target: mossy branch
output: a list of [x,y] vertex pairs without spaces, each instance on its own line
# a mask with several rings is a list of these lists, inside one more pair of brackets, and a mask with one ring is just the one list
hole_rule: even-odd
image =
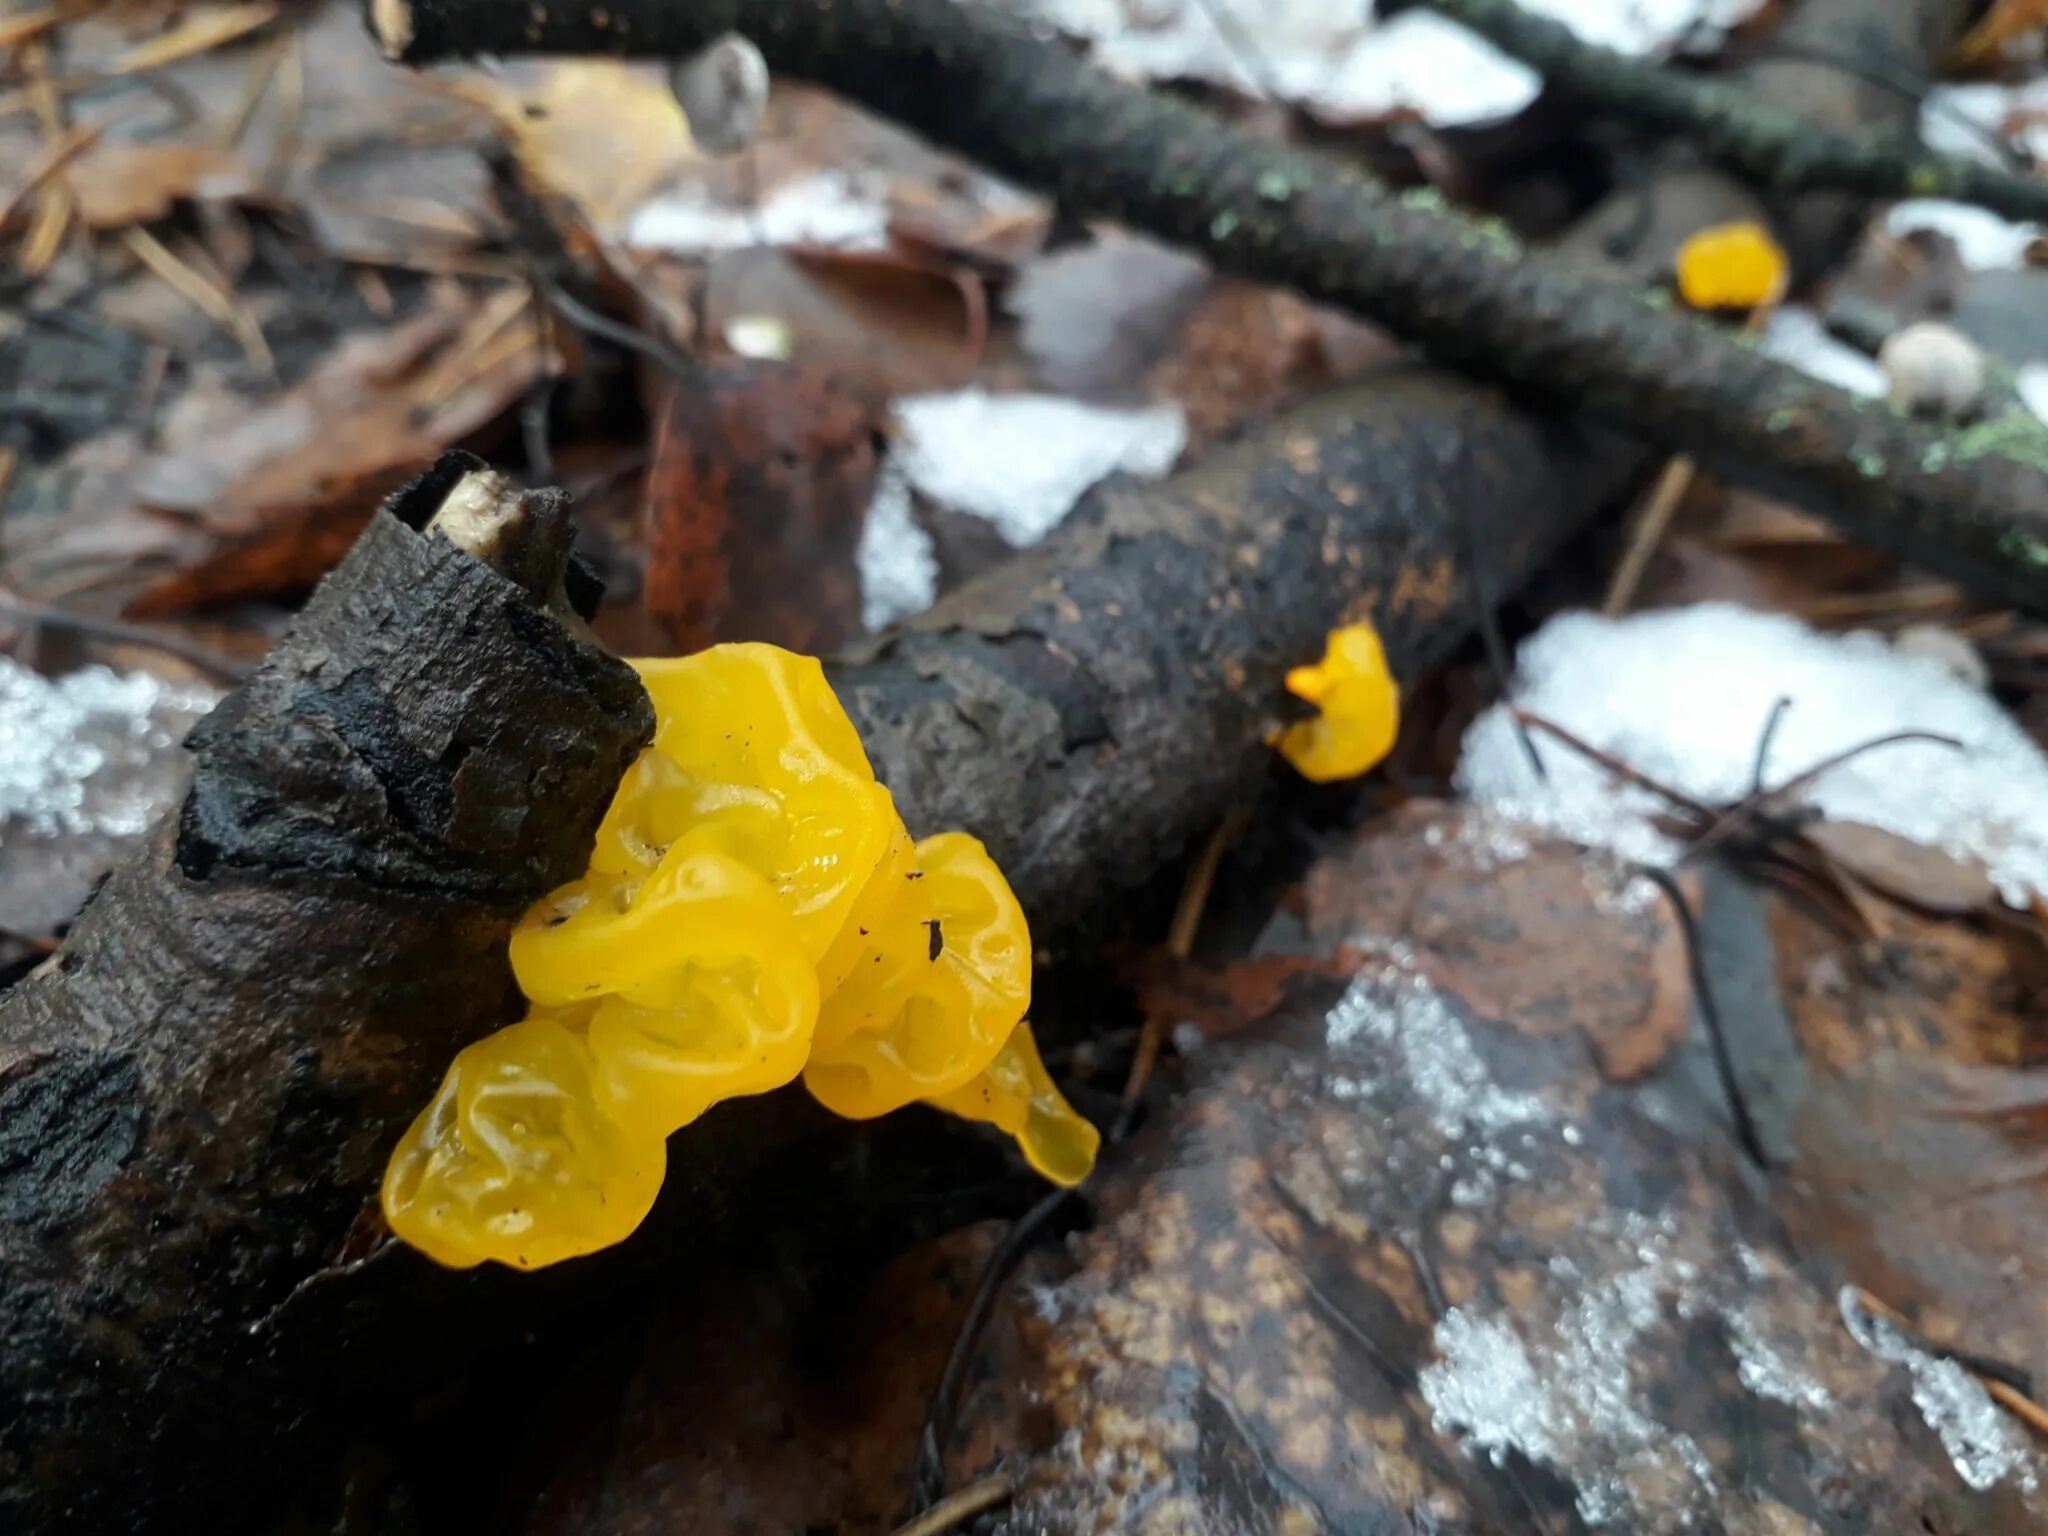
[[2048,183],[1975,161],[1929,151],[1905,128],[1855,134],[1837,132],[1729,83],[1668,69],[1579,38],[1568,26],[1507,0],[1424,0],[1428,5],[1536,69],[1548,83],[1589,106],[1664,133],[1683,136],[1711,160],[1767,191],[1784,194],[1816,190],[1847,191],[1874,199],[1939,198],[1977,204],[2018,220],[2048,221]]
[[374,0],[371,22],[392,58],[421,64],[463,53],[587,53],[678,57],[731,30],[754,39],[773,68],[829,87],[1056,198],[1073,214],[1113,218],[1203,253],[1221,268],[1339,305],[1422,343],[1438,358],[1475,377],[1516,386],[1697,458],[1706,468],[1833,516],[1856,538],[1914,560],[1996,602],[2048,608],[2041,567],[2048,545],[2048,473],[2002,452],[1968,456],[1946,435],[1778,363],[1726,332],[1555,256],[1520,251],[1513,240],[1445,210],[1435,197],[1398,196],[1338,158],[1266,144],[1189,104],[1124,84],[993,10],[941,0],[605,0],[535,0]]

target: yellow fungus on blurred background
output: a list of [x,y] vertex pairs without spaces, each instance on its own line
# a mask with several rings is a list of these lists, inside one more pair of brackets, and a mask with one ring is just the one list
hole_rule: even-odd
[[1391,674],[1380,639],[1371,625],[1360,623],[1330,631],[1321,662],[1291,669],[1285,678],[1288,691],[1318,708],[1317,716],[1276,729],[1267,739],[1304,777],[1316,782],[1332,782],[1360,776],[1382,761],[1392,749],[1399,726],[1399,689]]
[[1712,227],[1693,234],[1681,245],[1676,262],[1679,292],[1687,304],[1697,309],[1751,309],[1775,303],[1782,295],[1789,276],[1789,259],[1767,230],[1755,222],[1745,221]]

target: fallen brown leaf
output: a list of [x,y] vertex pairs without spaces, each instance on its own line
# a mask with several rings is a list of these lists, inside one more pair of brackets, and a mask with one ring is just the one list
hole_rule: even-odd
[[1859,1283],[1913,1314],[1916,1326],[1935,1343],[2004,1360],[2030,1371],[2038,1388],[2048,1384],[2048,1073],[1946,1063],[1923,1055],[1883,1050],[1815,1088],[1797,1121],[1798,1179],[1783,1194],[1804,1246],[1837,1259]]
[[609,60],[579,60],[517,66],[502,77],[472,72],[454,79],[452,89],[490,110],[518,162],[538,191],[569,199],[599,237],[614,238],[646,196],[693,154],[686,121],[673,92],[654,70]]
[[723,344],[735,322],[763,316],[781,324],[789,334],[792,360],[833,372],[853,385],[877,412],[894,396],[957,389],[972,381],[987,342],[989,318],[982,281],[957,263],[880,253],[758,248],[720,254],[709,263],[704,294],[705,325],[710,336]]
[[201,198],[221,200],[243,196],[254,190],[257,182],[237,153],[217,145],[170,141],[97,143],[74,159],[66,174],[81,220],[90,228],[106,230],[168,217],[176,203]]
[[1492,824],[1483,808],[1418,800],[1380,822],[1351,852],[1319,863],[1306,882],[1305,923],[1310,934],[1329,944],[1365,932],[1413,946],[1420,962],[1455,975],[1460,993],[1495,1017],[1512,1017],[1523,1031],[1585,1035],[1608,1078],[1624,1082],[1650,1073],[1687,1034],[1692,994],[1682,937],[1665,903],[1621,866],[1535,833]]
[[864,405],[829,374],[791,364],[738,360],[705,366],[692,380],[674,385],[657,422],[654,455],[647,481],[645,606],[668,625],[678,649],[689,650],[716,640],[758,639],[805,651],[823,651],[859,632],[860,592],[854,557],[876,473],[875,419]]
[[[218,546],[198,562],[151,583],[128,607],[133,616],[155,616],[257,596],[290,593],[310,585],[341,557],[379,501],[449,446],[471,441],[519,401],[543,374],[562,365],[539,333],[531,313],[490,326],[490,340],[462,351],[476,321],[493,322],[487,309],[432,312],[389,331],[354,338],[309,379],[247,415],[237,428],[153,460],[137,479],[136,494],[147,505],[200,518]],[[444,368],[443,342],[457,350],[456,368]]]
[[153,70],[212,50],[254,32],[275,19],[278,13],[277,0],[251,0],[247,3],[190,5],[182,10],[175,25],[158,36],[127,50],[106,67],[109,74],[128,74]]

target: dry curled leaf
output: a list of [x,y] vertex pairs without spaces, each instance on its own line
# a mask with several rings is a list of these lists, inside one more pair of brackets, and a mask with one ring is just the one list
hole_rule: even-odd
[[456,90],[490,110],[518,162],[537,190],[570,200],[600,237],[615,237],[649,194],[692,155],[688,127],[681,107],[657,71],[609,60],[578,60],[523,66],[505,77],[468,75],[456,82]]
[[201,558],[151,583],[129,607],[134,616],[156,616],[258,596],[295,592],[317,580],[342,556],[380,500],[447,448],[470,440],[505,414],[544,374],[560,367],[524,304],[435,310],[388,331],[358,336],[342,346],[313,376],[233,424],[159,457],[139,474],[135,490],[145,504],[203,519],[211,546]]

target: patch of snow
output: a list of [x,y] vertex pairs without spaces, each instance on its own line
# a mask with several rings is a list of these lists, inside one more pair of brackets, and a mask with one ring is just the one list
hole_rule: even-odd
[[162,778],[150,770],[194,722],[217,703],[219,695],[205,688],[171,686],[145,673],[121,673],[102,666],[91,666],[53,680],[0,656],[0,837],[23,831],[35,836],[84,835],[124,838],[142,834],[161,808]]
[[1971,1489],[1984,1491],[2009,1481],[2024,1492],[2035,1492],[2040,1485],[2038,1462],[2020,1426],[1997,1406],[1981,1383],[1956,1361],[1940,1359],[1914,1347],[1886,1322],[1865,1311],[1854,1287],[1842,1288],[1838,1300],[1842,1319],[1857,1343],[1877,1358],[1906,1368],[1911,1375],[1913,1400],[1930,1428],[1936,1433],[1958,1474]]
[[[1759,736],[1777,698],[1790,698],[1765,765],[1766,783],[1781,781],[1836,753],[1898,730],[1936,731],[1963,742],[1961,752],[1922,742],[1878,747],[1822,775],[1800,795],[1831,818],[1874,824],[1917,842],[1985,862],[2008,901],[2023,902],[2028,891],[2048,893],[2048,760],[1998,703],[1958,680],[1935,660],[1898,652],[1876,635],[1825,636],[1790,618],[1713,604],[1610,620],[1586,612],[1550,620],[1520,651],[1515,702],[1694,799],[1727,803],[1747,792]],[[1467,795],[1511,816],[1634,861],[1668,863],[1678,852],[1645,818],[1661,804],[1539,732],[1534,737],[1550,779],[1537,781],[1503,706],[1476,720],[1465,738],[1456,780]]]
[[870,632],[930,607],[936,597],[938,566],[932,539],[914,517],[910,486],[899,467],[886,462],[877,480],[855,557],[861,584],[863,623]]
[[777,187],[752,208],[734,207],[710,200],[701,192],[657,197],[637,208],[630,221],[625,242],[631,247],[695,255],[765,246],[810,245],[849,250],[877,250],[887,247],[890,212],[886,192],[862,177],[827,169]]
[[1875,360],[1831,336],[1813,311],[1793,304],[1776,308],[1769,317],[1761,340],[1766,354],[1824,381],[1863,396],[1882,397],[1887,393],[1888,380]]
[[1441,1359],[1423,1371],[1419,1384],[1439,1428],[1455,1428],[1467,1444],[1484,1452],[1497,1467],[1514,1451],[1536,1461],[1561,1462],[1563,1453],[1554,1428],[1549,1393],[1522,1338],[1504,1324],[1454,1307],[1435,1325],[1434,1342]]
[[[1430,1107],[1438,1134],[1450,1139],[1480,1138],[1553,1119],[1540,1095],[1509,1091],[1497,1084],[1465,1031],[1437,990],[1424,978],[1405,969],[1405,957],[1397,954],[1389,965],[1368,967],[1359,973],[1325,1019],[1326,1039],[1335,1060],[1361,1045],[1372,1047],[1367,1056],[1377,1062],[1390,1050],[1419,1100]],[[1340,1079],[1331,1084],[1340,1097],[1358,1097],[1364,1085]]]
[[[1441,128],[1511,117],[1534,101],[1541,88],[1540,76],[1471,32],[1429,11],[1407,10],[1384,20],[1373,18],[1370,6],[1337,0],[1011,0],[1012,4],[1053,27],[1093,42],[1096,61],[1115,72],[1145,80],[1200,80],[1256,97],[1279,97],[1331,122],[1358,122],[1409,110]],[[1755,0],[1527,0],[1531,8],[1566,24],[1582,37],[1635,55],[1666,56],[1690,46],[1711,47],[1756,10]]]
[[2032,363],[2022,366],[2017,372],[2015,386],[2022,403],[2037,417],[2048,423],[2048,364]]
[[1833,1405],[1831,1396],[1824,1385],[1765,1337],[1756,1317],[1746,1307],[1729,1310],[1724,1319],[1742,1386],[1758,1396],[1794,1407],[1810,1414],[1826,1413]]
[[[1687,1277],[1656,1252],[1650,1261],[1588,1285],[1541,1338],[1527,1339],[1501,1321],[1455,1307],[1437,1323],[1433,1339],[1441,1358],[1422,1372],[1419,1385],[1438,1429],[1452,1431],[1500,1466],[1512,1452],[1576,1472],[1578,1513],[1588,1526],[1636,1528],[1640,1520],[1636,1488],[1658,1487],[1661,1507],[1670,1510],[1675,1492],[1684,1511],[1712,1502],[1718,1488],[1712,1465],[1691,1437],[1661,1424],[1639,1404],[1632,1366],[1640,1338],[1662,1318],[1666,1296],[1683,1295]],[[1586,1468],[1608,1467],[1606,1476],[1588,1477]]]
[[1409,110],[1442,127],[1505,119],[1525,109],[1541,91],[1541,76],[1529,66],[1504,54],[1467,29],[1428,9],[1407,10],[1377,27],[1333,65],[1327,60],[1300,61],[1313,66],[1321,78],[1311,84],[1299,68],[1289,72],[1290,96],[1308,101],[1338,119],[1374,119]]
[[1186,442],[1186,417],[1176,404],[1138,409],[1107,408],[1064,397],[1032,394],[995,395],[971,390],[898,399],[893,408],[902,436],[892,456],[911,485],[937,503],[989,521],[1013,547],[1033,545],[1059,524],[1088,489],[1116,472],[1155,478],[1172,469]]
[[2042,232],[2039,224],[2013,222],[1989,210],[1974,205],[1935,199],[1912,199],[1895,204],[1886,215],[1885,228],[1892,236],[1901,237],[1924,231],[1942,234],[1952,241],[1964,266],[1972,271],[2014,269],[2024,266],[2027,248]]
[[[2006,163],[1994,146],[2002,138],[2037,160],[2048,159],[2048,110],[2048,76],[2016,87],[1991,82],[1936,86],[1923,99],[1919,117],[1920,134],[1928,149],[2003,167]],[[2009,121],[2022,125],[2011,136],[2004,132]]]

